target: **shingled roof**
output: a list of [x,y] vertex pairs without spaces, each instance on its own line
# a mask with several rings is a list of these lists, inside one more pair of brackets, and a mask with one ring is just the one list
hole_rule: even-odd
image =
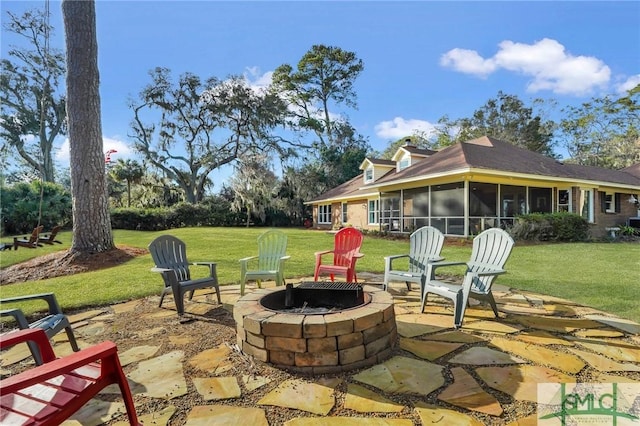
[[485,136],[477,139],[458,143],[438,151],[419,162],[400,171],[391,170],[373,183],[364,185],[362,174],[341,185],[326,192],[310,202],[357,196],[366,196],[366,189],[376,190],[378,186],[404,181],[423,179],[430,176],[463,171],[473,169],[482,169],[507,173],[552,177],[561,180],[578,180],[598,182],[606,182],[640,187],[640,164],[621,170],[614,170],[597,167],[565,163],[543,155],[494,138]]

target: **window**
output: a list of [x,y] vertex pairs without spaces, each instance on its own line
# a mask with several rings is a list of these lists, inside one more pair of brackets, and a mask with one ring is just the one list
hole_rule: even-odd
[[614,213],[616,212],[615,207],[615,195],[616,194],[607,192],[605,195],[604,202],[605,212],[608,213]]
[[368,223],[371,224],[378,224],[379,222],[378,218],[379,204],[379,200],[369,200],[368,203]]
[[411,162],[411,157],[407,155],[401,159],[400,160],[397,167],[398,171],[400,171],[410,166]]
[[374,172],[373,167],[368,167],[365,171],[364,177],[365,183],[368,183],[373,181],[374,179]]
[[496,184],[492,184],[475,182],[470,182],[469,189],[469,216],[497,216],[497,211],[498,187]]
[[318,223],[325,224],[330,224],[331,222],[332,213],[332,209],[330,204],[326,205],[319,205],[318,208]]
[[571,210],[571,206],[570,202],[571,198],[571,191],[569,190],[559,190],[558,193],[558,202],[557,211],[560,212],[570,212]]
[[580,189],[579,211],[582,217],[586,219],[589,223],[593,223],[594,219],[593,194],[593,190],[589,189]]
[[341,207],[342,219],[342,223],[344,224],[348,222],[348,218],[347,209],[348,204],[346,203],[342,203]]

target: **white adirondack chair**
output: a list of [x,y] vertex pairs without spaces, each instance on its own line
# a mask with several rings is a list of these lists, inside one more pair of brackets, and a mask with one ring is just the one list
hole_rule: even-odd
[[281,231],[275,230],[271,230],[261,234],[258,238],[258,255],[244,258],[239,260],[241,267],[240,290],[242,295],[244,295],[246,281],[255,280],[260,288],[261,286],[261,281],[267,279],[271,279],[275,280],[276,285],[284,285],[284,263],[291,257],[286,255],[287,241],[287,235]]
[[[429,226],[424,226],[412,233],[410,237],[410,245],[409,254],[386,256],[385,261],[384,289],[387,290],[390,282],[395,281],[405,282],[408,290],[411,290],[411,283],[418,283],[422,294],[426,282],[427,264],[432,262],[445,260],[440,254],[444,241],[444,235],[436,228]],[[393,268],[393,261],[404,258],[408,258],[409,264],[408,269]]]
[[[496,277],[506,272],[503,268],[511,252],[514,241],[506,231],[498,228],[493,228],[484,231],[474,238],[472,252],[469,262],[437,262],[429,263],[427,267],[427,280],[422,294],[421,311],[423,313],[428,293],[433,293],[452,300],[454,304],[454,327],[461,327],[469,297],[486,301],[490,304],[496,317],[499,317],[495,301],[491,291],[491,287]],[[464,276],[462,284],[452,284],[432,279],[435,275],[435,269],[440,267],[467,264],[467,270]]]

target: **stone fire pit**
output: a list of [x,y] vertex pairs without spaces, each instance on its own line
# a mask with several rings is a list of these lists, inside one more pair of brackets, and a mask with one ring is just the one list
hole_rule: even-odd
[[[237,330],[237,342],[242,351],[262,361],[293,372],[312,374],[336,373],[374,365],[388,359],[396,343],[397,333],[392,297],[389,293],[373,286],[361,287],[360,305],[344,309],[315,307],[311,301],[328,297],[327,289],[318,289],[324,283],[301,283],[296,289],[299,293],[294,297],[283,287],[257,290],[240,298],[233,309]],[[319,293],[311,294],[304,306],[289,306],[294,298],[298,303],[305,298],[300,295],[304,287],[315,288]],[[326,283],[330,287],[333,283]]]

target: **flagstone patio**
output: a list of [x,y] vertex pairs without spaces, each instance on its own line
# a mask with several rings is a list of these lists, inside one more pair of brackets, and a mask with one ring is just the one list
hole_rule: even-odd
[[[468,309],[462,329],[454,330],[452,308],[447,301],[431,298],[424,313],[420,313],[420,294],[399,283],[391,286],[399,338],[391,358],[374,366],[335,375],[303,376],[281,370],[241,352],[237,345],[233,308],[240,295],[238,286],[221,286],[222,306],[215,301],[215,295],[202,293],[186,304],[187,321],[180,321],[169,300],[159,309],[157,296],[69,315],[82,348],[106,340],[117,342],[121,363],[129,379],[139,416],[144,425],[286,425],[291,426],[330,425],[413,425],[420,424],[467,425],[536,425],[537,383],[568,382],[632,383],[636,390],[640,384],[640,325],[572,302],[497,286],[494,290],[501,318],[495,319],[491,310],[477,304]],[[124,410],[117,387],[112,386],[77,413],[66,425],[124,424]],[[27,345],[15,347],[0,354],[2,375],[32,367]],[[59,357],[72,351],[63,332],[54,338],[54,350]],[[364,273],[358,275],[370,285],[379,285],[382,277]],[[636,400],[636,410],[640,410],[640,401]]]

